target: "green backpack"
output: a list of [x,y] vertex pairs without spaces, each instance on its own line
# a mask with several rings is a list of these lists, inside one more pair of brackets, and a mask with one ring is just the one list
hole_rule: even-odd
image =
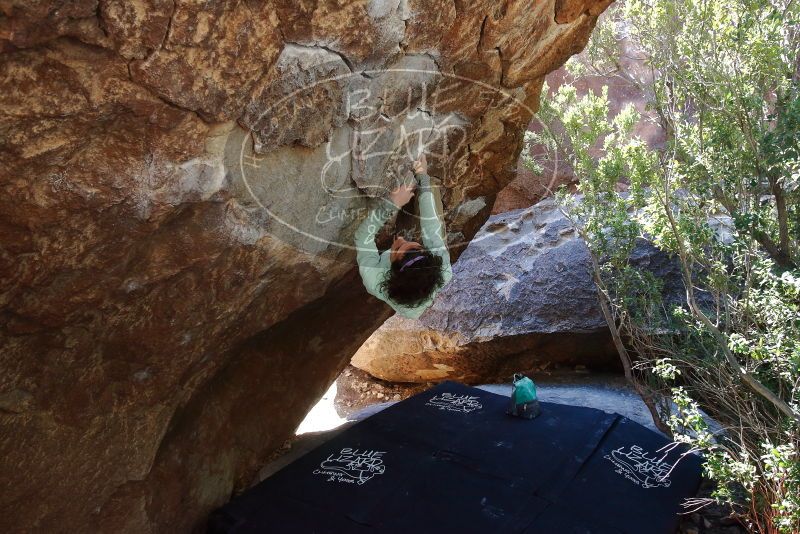
[[533,381],[529,378],[517,372],[513,377],[510,407],[507,413],[514,416],[532,419],[538,416],[541,412],[538,400],[536,387]]

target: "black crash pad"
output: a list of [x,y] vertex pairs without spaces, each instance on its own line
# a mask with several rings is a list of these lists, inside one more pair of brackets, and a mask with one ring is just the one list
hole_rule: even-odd
[[588,408],[541,402],[542,415],[530,421],[505,415],[509,398],[451,382],[446,382],[388,408],[356,424],[215,511],[208,520],[210,533],[300,532],[305,533],[421,533],[425,532],[603,534],[607,533],[652,534],[675,532],[682,499],[694,495],[700,482],[700,458],[670,444],[666,438],[619,415]]

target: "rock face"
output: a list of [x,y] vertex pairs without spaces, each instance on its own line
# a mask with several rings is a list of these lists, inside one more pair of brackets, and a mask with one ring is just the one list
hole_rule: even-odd
[[[530,372],[552,363],[604,368],[617,366],[619,361],[600,310],[590,271],[591,267],[588,250],[551,198],[529,208],[492,216],[477,234],[454,266],[453,280],[438,294],[434,305],[415,321],[395,316],[386,321],[354,355],[351,364],[381,379],[403,382],[421,382],[451,379],[475,383],[509,378],[515,372]],[[665,299],[669,302],[680,301],[684,289],[678,265],[646,241],[640,241],[630,258],[634,265],[651,270],[664,282]]]
[[607,0],[528,1],[374,0],[211,0],[203,2],[176,0],[13,0],[0,3],[0,364],[0,523],[2,531],[182,532],[201,527],[207,514],[250,480],[264,458],[288,436],[360,344],[389,314],[389,308],[365,294],[355,269],[352,236],[372,197],[381,197],[421,149],[427,152],[432,174],[443,180],[454,257],[483,222],[498,190],[512,180],[523,131],[537,103],[544,76],[582,48]]

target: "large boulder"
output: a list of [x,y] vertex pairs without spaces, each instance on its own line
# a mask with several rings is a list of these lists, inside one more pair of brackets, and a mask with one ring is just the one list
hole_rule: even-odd
[[[619,360],[600,309],[596,289],[592,279],[588,249],[553,199],[545,199],[532,207],[492,216],[477,234],[454,266],[453,279],[439,293],[433,306],[415,320],[395,316],[386,321],[353,356],[352,364],[378,378],[400,382],[424,382],[450,380],[480,383],[509,378],[515,372],[532,372],[552,364],[577,365],[600,369],[617,367]],[[650,270],[663,282],[665,299],[669,302],[680,302],[684,291],[678,263],[646,241],[640,239],[631,256],[631,264]]]
[[428,152],[432,171],[447,187],[444,199],[456,257],[487,216],[497,191],[511,181],[524,130],[537,104],[543,77],[583,47],[607,0],[528,1],[374,0],[210,0],[201,2],[169,0],[9,0],[0,5],[0,396],[0,528],[4,531],[81,532],[183,532],[201,526],[207,513],[247,483],[270,452],[283,442],[357,348],[391,310],[364,292],[355,269],[352,236],[372,197],[381,197],[420,148]]

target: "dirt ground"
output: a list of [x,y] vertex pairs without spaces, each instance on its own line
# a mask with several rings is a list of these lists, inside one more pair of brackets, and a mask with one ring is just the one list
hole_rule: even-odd
[[337,379],[337,393],[334,406],[338,414],[343,417],[347,417],[369,406],[380,403],[402,400],[433,387],[434,383],[418,384],[411,384],[387,382],[373,377],[366,372],[349,365]]

